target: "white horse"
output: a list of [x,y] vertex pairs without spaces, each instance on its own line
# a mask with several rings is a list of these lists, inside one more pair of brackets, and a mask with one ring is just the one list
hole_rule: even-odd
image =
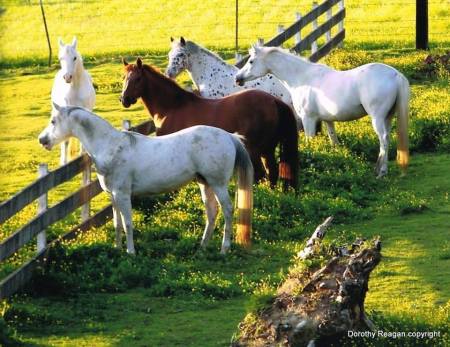
[[[175,78],[181,73],[186,70],[200,93],[202,97],[217,99],[242,90],[252,88],[262,90],[279,98],[293,108],[290,93],[277,79],[270,75],[259,78],[249,83],[245,87],[240,86],[235,83],[235,76],[239,69],[233,65],[228,64],[217,55],[191,41],[186,41],[182,36],[178,42],[171,37],[171,49],[168,55],[169,59],[169,63],[166,69],[166,75],[171,78]],[[301,122],[297,114],[297,127],[301,129]]]
[[228,184],[236,167],[238,174],[237,192],[238,196],[238,223],[236,240],[240,243],[246,245],[250,243],[252,200],[253,168],[248,153],[239,137],[217,128],[206,126],[195,126],[169,135],[157,137],[147,137],[137,133],[117,130],[104,120],[86,109],[79,107],[61,107],[55,104],[50,123],[39,136],[39,141],[47,150],[72,136],[78,138],[87,152],[93,160],[102,189],[110,194],[113,206],[113,213],[117,247],[121,247],[121,231],[125,229],[128,253],[135,254],[133,239],[131,195],[154,194],[174,190],[197,178],[206,211],[207,219],[201,245],[206,245],[214,229],[219,203],[223,211],[225,223],[221,252],[226,253],[230,247],[231,240],[233,206],[228,193]]
[[376,167],[376,171],[379,178],[387,173],[389,137],[392,117],[395,112],[398,118],[397,129],[398,140],[397,151],[397,162],[405,172],[409,161],[408,138],[409,99],[410,94],[408,81],[402,74],[392,67],[378,63],[367,64],[347,71],[337,71],[322,64],[313,63],[279,48],[254,46],[250,50],[250,57],[247,63],[236,75],[236,82],[242,84],[270,73],[277,77],[290,91],[295,109],[301,117],[306,135],[311,137],[315,135],[315,126],[318,119],[326,122],[330,139],[333,144],[338,144],[333,122],[355,120],[368,114],[372,119],[372,125],[379,138],[380,150]]
[[[64,106],[80,106],[92,111],[94,107],[96,95],[90,75],[84,68],[82,58],[76,49],[77,44],[77,40],[74,36],[72,43],[65,45],[61,39],[58,40],[59,48],[58,56],[61,68],[56,74],[53,85],[51,95],[52,105],[55,103]],[[69,141],[64,141],[61,145],[61,149],[60,164],[63,165],[71,158],[72,154],[77,152],[76,144],[71,142],[69,147]]]

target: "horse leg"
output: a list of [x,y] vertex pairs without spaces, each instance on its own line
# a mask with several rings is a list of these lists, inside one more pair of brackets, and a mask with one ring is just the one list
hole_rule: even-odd
[[112,206],[113,204],[113,223],[115,230],[115,232],[116,248],[121,249],[122,249],[122,239],[123,225],[121,219],[120,212],[117,207],[114,201],[113,200]]
[[329,138],[333,146],[336,146],[340,144],[335,130],[334,122],[330,121],[326,121],[327,129]]
[[262,161],[264,165],[266,171],[268,175],[271,188],[275,187],[277,183],[279,173],[278,171],[275,157],[274,152],[272,152],[266,154],[262,156]]
[[256,152],[249,150],[248,150],[253,165],[254,171],[254,181],[256,182],[260,181],[264,176],[265,178],[265,173],[261,158]]
[[135,254],[135,251],[133,237],[132,214],[131,197],[129,194],[117,193],[113,193],[113,197],[116,204],[117,208],[120,212],[122,224],[123,228],[125,229],[127,246],[127,253],[131,254]]
[[67,163],[67,157],[68,153],[69,141],[67,140],[68,141],[63,141],[61,144],[60,162],[60,164],[61,166]]
[[386,126],[386,118],[387,120],[386,115],[381,116],[372,116],[372,124],[375,131],[379,139],[380,145],[380,150],[376,165],[377,178],[380,178],[387,174],[387,163],[388,145],[389,135],[388,130]]
[[198,183],[200,188],[202,200],[205,205],[206,213],[206,223],[203,235],[201,242],[201,247],[205,248],[209,241],[214,230],[218,212],[218,204],[214,196],[214,192],[210,186],[206,184],[202,183]]
[[304,129],[305,134],[307,138],[310,138],[315,136],[316,134],[316,130],[317,120],[314,118],[306,116],[304,116],[303,118],[302,116],[302,121]]
[[221,249],[221,254],[225,254],[229,249],[231,245],[232,224],[233,212],[233,206],[230,199],[228,192],[227,186],[218,185],[212,187],[217,200],[221,207],[224,218],[225,223],[224,227],[224,231]]

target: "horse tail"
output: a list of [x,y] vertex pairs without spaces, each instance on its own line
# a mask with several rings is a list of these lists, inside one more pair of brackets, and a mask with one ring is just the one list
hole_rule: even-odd
[[395,107],[397,115],[397,163],[401,168],[404,174],[405,173],[409,163],[409,141],[408,132],[409,110],[410,89],[408,80],[403,75],[399,74],[397,77],[398,88],[397,93],[397,98]]
[[232,134],[233,140],[236,149],[235,168],[237,172],[237,207],[238,211],[237,218],[237,226],[236,241],[237,243],[246,247],[250,246],[251,242],[252,217],[253,203],[253,185],[254,173],[252,163],[249,155],[239,135]]
[[279,100],[275,100],[277,106],[279,119],[278,134],[280,145],[279,177],[284,181],[284,187],[285,191],[287,181],[291,187],[297,192],[298,188],[298,175],[299,165],[298,142],[297,120],[291,108],[283,102]]

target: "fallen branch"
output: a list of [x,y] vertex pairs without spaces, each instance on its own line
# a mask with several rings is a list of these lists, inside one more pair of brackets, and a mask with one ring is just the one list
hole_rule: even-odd
[[305,247],[302,251],[298,252],[298,257],[302,259],[306,259],[314,254],[315,246],[319,245],[324,237],[325,237],[326,231],[331,224],[334,218],[333,216],[330,216],[320,225],[316,228],[314,232],[310,238],[307,242]]
[[[277,295],[269,306],[257,312],[251,313],[240,323],[238,336],[232,344],[233,347],[252,346],[303,346],[328,345],[331,341],[336,342],[350,330],[373,330],[376,326],[365,316],[364,303],[368,287],[370,273],[379,263],[381,259],[381,243],[377,240],[370,244],[357,239],[353,244],[347,247],[339,247],[337,255],[331,258],[325,266],[313,269],[307,269],[301,260],[298,267],[293,269],[285,283],[279,288]],[[302,259],[313,256],[324,236],[325,230],[332,221],[329,217],[325,222],[318,227],[299,256]]]

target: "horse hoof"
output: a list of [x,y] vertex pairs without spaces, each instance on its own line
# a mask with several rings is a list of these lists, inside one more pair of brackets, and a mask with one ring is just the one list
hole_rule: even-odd
[[385,171],[383,171],[379,173],[376,178],[379,179],[384,178],[382,177],[386,176],[387,172]]
[[221,252],[220,250],[220,254],[224,255],[228,253],[230,248],[231,247],[222,247]]

